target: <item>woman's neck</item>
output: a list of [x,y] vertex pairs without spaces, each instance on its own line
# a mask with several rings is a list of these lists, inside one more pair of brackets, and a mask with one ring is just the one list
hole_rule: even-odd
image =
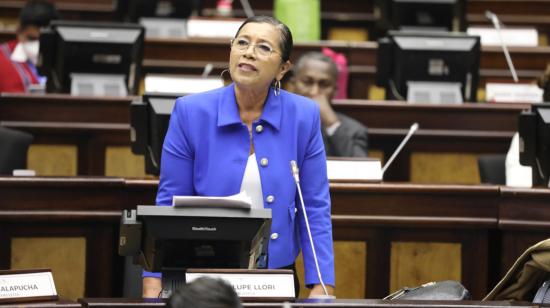
[[269,88],[260,90],[250,89],[251,88],[242,89],[235,85],[235,94],[237,103],[239,108],[239,112],[241,119],[250,129],[254,120],[258,119],[261,115],[263,108],[268,92]]

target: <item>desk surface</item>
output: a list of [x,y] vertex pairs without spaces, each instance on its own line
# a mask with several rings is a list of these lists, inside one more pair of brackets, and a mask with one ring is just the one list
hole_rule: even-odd
[[[504,301],[485,302],[477,301],[403,301],[398,300],[390,301],[386,300],[364,299],[365,300],[349,299],[321,300],[308,299],[303,299],[290,303],[264,302],[244,302],[242,306],[247,307],[316,307],[320,308],[329,307],[333,308],[344,307],[359,307],[382,308],[398,307],[403,308],[415,308],[419,307],[440,308],[495,308],[499,307],[514,308],[535,308],[539,306],[529,303],[512,303]],[[134,300],[128,299],[85,298],[79,300],[83,307],[126,307],[130,306],[141,307],[164,307],[166,303],[162,300],[147,301],[139,299]]]
[[[333,233],[335,241],[367,242],[367,255],[371,256],[366,261],[365,294],[369,297],[380,298],[388,294],[391,250],[391,243],[395,241],[446,242],[462,244],[462,281],[476,299],[482,298],[525,249],[538,241],[550,236],[547,214],[550,201],[550,189],[511,189],[495,186],[433,185],[414,185],[403,183],[383,183],[375,184],[353,183],[331,183]],[[158,181],[150,180],[94,177],[60,178],[38,177],[24,178],[0,177],[0,267],[9,268],[10,260],[9,254],[11,238],[22,234],[26,236],[62,235],[82,236],[86,238],[91,251],[103,251],[87,264],[86,285],[86,297],[108,297],[119,296],[120,260],[116,252],[118,226],[122,209],[134,209],[138,204],[154,204]],[[490,244],[500,242],[500,247]]]

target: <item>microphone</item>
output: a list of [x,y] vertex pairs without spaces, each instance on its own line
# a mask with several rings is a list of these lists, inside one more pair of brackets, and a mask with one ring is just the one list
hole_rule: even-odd
[[486,18],[488,18],[492,23],[497,32],[500,42],[502,48],[509,68],[511,72],[514,82],[518,83],[518,78],[507,47],[501,33],[500,22],[496,14],[492,13],[492,12],[487,10],[485,13]]
[[207,63],[205,66],[201,75],[201,78],[207,78],[210,73],[213,69],[213,67],[214,67],[212,63]]
[[295,160],[291,160],[290,163],[291,173],[295,182],[299,196],[300,201],[303,214],[304,214],[304,220],[306,224],[306,227],[314,259],[314,261],[320,283],[326,296],[329,295],[321,275],[320,268],[318,262],[311,232],[303,198],[300,185],[299,173],[299,169]]
[[407,134],[398,147],[383,167],[382,170],[382,179],[385,172],[402,149],[414,133],[418,130],[419,126],[419,124],[415,122],[411,126]]
[[255,16],[255,15],[248,0],[240,0],[241,6],[242,6],[246,16],[249,18]]

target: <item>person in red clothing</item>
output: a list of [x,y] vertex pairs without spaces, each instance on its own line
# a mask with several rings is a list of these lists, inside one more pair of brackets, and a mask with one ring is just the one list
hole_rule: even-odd
[[31,0],[21,10],[19,18],[19,25],[17,29],[17,39],[0,45],[0,92],[28,92],[32,85],[44,84],[43,78],[38,74],[35,66],[38,58],[40,28],[48,25],[50,21],[59,18],[59,14],[53,5],[45,1]]

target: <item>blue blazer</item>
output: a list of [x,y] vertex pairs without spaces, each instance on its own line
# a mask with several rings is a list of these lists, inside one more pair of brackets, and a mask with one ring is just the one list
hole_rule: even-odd
[[[317,104],[310,99],[283,91],[276,97],[270,88],[261,118],[253,123],[252,136],[259,169],[264,200],[264,207],[272,210],[271,237],[268,248],[268,268],[279,268],[292,264],[302,248],[305,268],[305,284],[310,285],[319,283],[297,190],[290,171],[290,160],[296,160],[300,170],[301,188],[322,276],[326,284],[334,285],[334,263],[329,186],[326,170],[326,160],[320,125],[320,113]],[[173,195],[225,196],[239,193],[249,154],[250,140],[248,129],[240,118],[233,85],[203,93],[178,98],[171,116],[169,128],[164,141],[161,164],[160,182],[156,201],[158,205],[171,205]]]

